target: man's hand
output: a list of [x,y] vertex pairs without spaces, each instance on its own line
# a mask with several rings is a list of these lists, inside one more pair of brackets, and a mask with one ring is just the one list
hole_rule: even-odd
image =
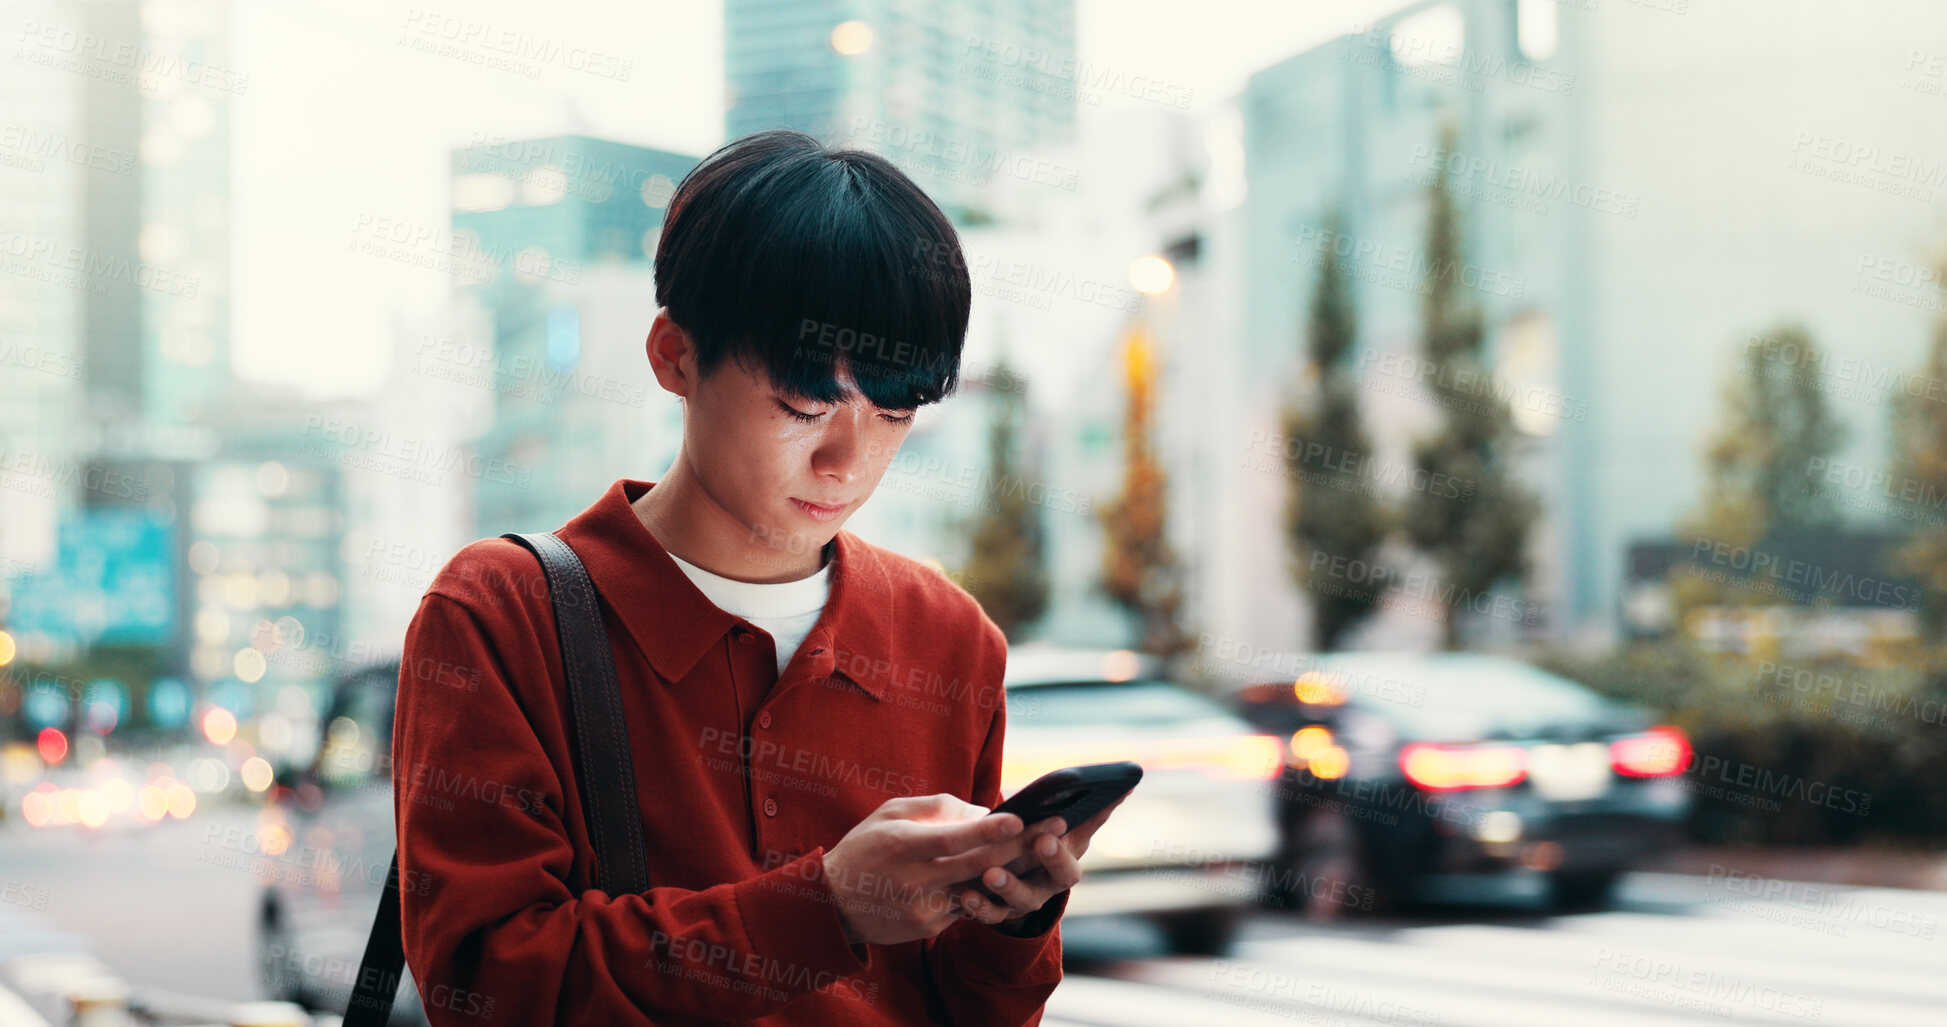
[[[1011,863],[990,865],[976,882],[961,882],[958,903],[973,917],[988,925],[1017,920],[1041,908],[1048,900],[1082,880],[1079,860],[1086,852],[1093,835],[1126,798],[1126,794],[1089,820],[1064,834],[1065,822],[1059,817],[1052,817],[1033,825],[1021,836],[1028,842],[1026,855]],[[985,888],[985,893],[971,886],[976,883]]]
[[1029,841],[1019,817],[1011,814],[990,815],[986,809],[945,794],[889,799],[822,856],[826,880],[835,897],[846,932],[852,943],[894,944],[936,936],[964,915],[953,885],[973,880],[989,867],[999,868],[1027,855]]

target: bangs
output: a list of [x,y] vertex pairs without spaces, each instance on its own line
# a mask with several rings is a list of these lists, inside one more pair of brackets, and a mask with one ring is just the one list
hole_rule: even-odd
[[[803,135],[784,151],[721,174],[706,159],[679,188],[657,257],[660,301],[698,342],[703,372],[727,356],[747,367],[761,366],[777,388],[820,403],[841,400],[840,370],[848,371],[864,398],[882,409],[910,409],[939,401],[956,390],[971,298],[970,281],[955,231],[936,206],[890,162],[865,151],[830,151]],[[683,196],[700,174],[694,196]]]

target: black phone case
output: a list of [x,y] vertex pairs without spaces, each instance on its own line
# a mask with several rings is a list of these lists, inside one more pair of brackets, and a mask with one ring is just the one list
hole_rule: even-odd
[[995,808],[994,812],[1009,812],[1021,816],[1025,826],[1031,826],[1053,816],[1060,816],[1067,830],[1084,823],[1135,787],[1144,774],[1141,765],[1130,760],[1065,768],[1053,771],[1031,782]]

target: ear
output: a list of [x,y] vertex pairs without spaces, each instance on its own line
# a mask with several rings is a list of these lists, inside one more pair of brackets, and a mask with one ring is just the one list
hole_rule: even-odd
[[659,310],[653,322],[645,344],[646,353],[654,373],[661,387],[676,396],[688,398],[694,390],[698,379],[694,343],[688,334],[670,318],[668,311]]

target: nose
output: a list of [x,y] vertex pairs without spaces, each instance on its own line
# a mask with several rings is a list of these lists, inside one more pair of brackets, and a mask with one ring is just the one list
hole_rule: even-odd
[[868,456],[868,443],[864,435],[865,417],[854,407],[840,407],[828,421],[826,430],[812,454],[812,469],[814,474],[833,477],[848,486],[856,481]]

